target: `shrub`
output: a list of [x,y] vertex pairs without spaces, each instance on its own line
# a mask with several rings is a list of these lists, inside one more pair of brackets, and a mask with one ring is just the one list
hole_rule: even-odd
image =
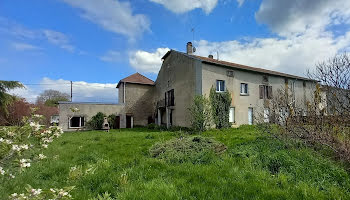
[[147,129],[154,130],[156,129],[158,125],[154,123],[149,124],[147,125]]
[[223,128],[227,128],[231,126],[231,124],[229,121],[229,112],[231,104],[232,99],[230,94],[227,90],[224,92],[216,92],[214,88],[212,87],[210,91],[210,97],[209,95],[211,105],[212,115],[216,128],[220,129]]
[[207,130],[206,129],[210,124],[210,107],[209,100],[204,96],[200,95],[196,95],[193,100],[193,102],[190,108],[189,109],[191,117],[191,126],[193,130],[202,132],[203,131]]
[[117,116],[114,114],[112,114],[108,116],[108,121],[110,128],[111,128],[115,129],[116,127],[116,122],[115,124],[116,118]]
[[212,139],[204,137],[198,136],[194,136],[192,137],[182,137],[170,140],[165,142],[159,143],[154,144],[149,151],[151,156],[155,158],[161,159],[171,163],[179,163],[190,162],[194,164],[198,164],[209,163],[214,159],[220,154],[226,150],[226,146]]
[[99,130],[102,129],[102,125],[104,120],[105,114],[101,113],[103,112],[99,112],[94,116],[87,122],[87,126],[91,129],[95,130]]

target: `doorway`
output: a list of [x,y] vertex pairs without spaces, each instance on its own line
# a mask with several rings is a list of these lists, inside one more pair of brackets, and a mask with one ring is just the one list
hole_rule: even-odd
[[253,108],[249,107],[248,110],[248,123],[249,125],[253,125]]
[[132,116],[126,116],[126,128],[132,128]]
[[113,128],[120,129],[120,116],[116,116],[115,121],[115,127]]

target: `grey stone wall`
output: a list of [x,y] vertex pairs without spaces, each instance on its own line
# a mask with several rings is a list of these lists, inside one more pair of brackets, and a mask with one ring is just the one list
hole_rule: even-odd
[[[85,118],[85,123],[88,121],[95,115],[99,112],[101,112],[107,115],[107,116],[112,114],[119,115],[120,117],[120,125],[121,129],[126,127],[126,120],[125,116],[124,105],[120,104],[115,104],[85,103],[81,103],[61,102],[59,105],[59,121],[60,119],[59,126],[65,131],[73,131],[77,129],[73,128],[69,128],[69,119],[72,117],[77,116],[81,116]],[[73,112],[72,113],[71,108],[77,108],[80,110],[77,112]]]
[[[155,108],[154,97],[154,87],[156,86],[150,85],[145,85],[130,83],[126,83],[125,86],[125,113],[133,116],[133,121],[134,125],[146,126],[148,123],[148,118],[151,117],[154,119]],[[122,94],[123,87],[124,88],[122,84],[120,88]]]

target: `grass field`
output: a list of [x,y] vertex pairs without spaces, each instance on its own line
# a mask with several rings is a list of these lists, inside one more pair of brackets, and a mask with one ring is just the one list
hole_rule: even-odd
[[34,164],[25,172],[19,175],[12,181],[0,183],[0,199],[5,199],[14,192],[20,193],[24,191],[25,185],[29,184],[35,188],[60,188],[68,186],[76,186],[72,193],[74,199],[89,199],[108,191],[115,199],[350,199],[350,179],[349,174],[341,163],[334,161],[324,154],[317,153],[311,149],[298,144],[286,144],[280,141],[261,135],[252,127],[243,127],[238,129],[216,130],[204,132],[202,136],[212,138],[223,143],[227,146],[227,150],[219,156],[213,158],[208,162],[200,164],[194,164],[190,162],[177,163],[150,157],[149,150],[153,144],[181,136],[187,137],[185,133],[177,132],[153,131],[141,128],[125,130],[113,130],[108,133],[100,131],[91,131],[66,133],[52,144],[44,153],[49,159]]

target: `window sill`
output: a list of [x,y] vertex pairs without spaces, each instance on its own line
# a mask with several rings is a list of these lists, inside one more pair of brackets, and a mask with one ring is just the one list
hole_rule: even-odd
[[240,93],[240,96],[249,96],[249,93]]
[[222,93],[226,91],[224,91],[216,91],[216,93]]

